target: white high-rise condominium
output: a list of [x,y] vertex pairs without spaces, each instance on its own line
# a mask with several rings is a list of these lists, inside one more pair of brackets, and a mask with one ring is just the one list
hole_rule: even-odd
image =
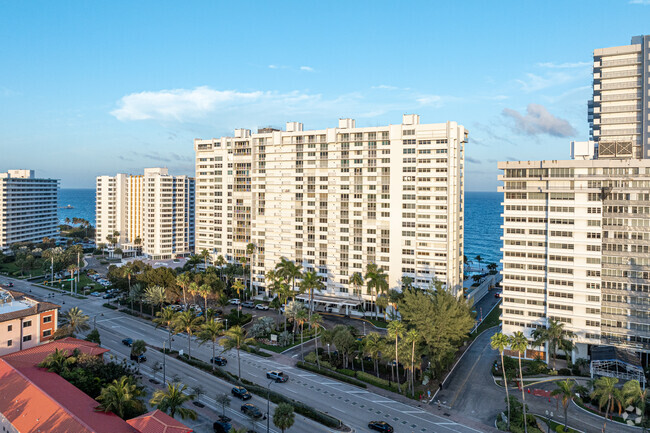
[[146,168],[143,175],[118,174],[114,176],[99,176],[96,180],[96,242],[119,247],[128,253],[140,249],[143,254],[154,259],[165,259],[192,254],[194,250],[194,179],[186,176],[170,176],[166,168]]
[[5,173],[0,173],[0,248],[4,248],[14,243],[23,242],[42,242],[44,237],[53,238],[58,237],[58,199],[59,179],[50,179],[36,178],[33,170],[10,170]]
[[600,158],[624,157],[650,158],[650,36],[634,36],[630,45],[596,49],[593,54],[593,99],[589,103],[589,120],[591,136],[598,144],[598,153]]
[[247,257],[246,248],[250,242],[256,247],[253,257],[253,283],[259,293],[265,290],[265,274],[284,257],[318,273],[327,288],[316,296],[319,302],[354,308],[369,298],[364,287],[351,287],[350,278],[356,271],[364,275],[368,264],[373,263],[387,271],[389,288],[400,288],[402,277],[409,276],[417,287],[429,287],[435,278],[456,292],[462,287],[463,269],[463,180],[464,148],[468,132],[458,123],[420,124],[418,115],[404,115],[402,124],[379,127],[357,128],[353,119],[340,119],[338,128],[304,131],[301,123],[289,122],[285,131],[265,128],[253,134],[248,130],[236,130],[234,137],[195,141],[196,161],[196,251],[207,250],[213,258],[221,256],[230,261]]

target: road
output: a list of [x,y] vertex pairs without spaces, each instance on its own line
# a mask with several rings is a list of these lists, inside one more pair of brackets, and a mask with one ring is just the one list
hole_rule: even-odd
[[[487,431],[489,427],[480,430],[460,424],[451,417],[436,415],[433,410],[403,403],[382,395],[293,367],[293,359],[284,357],[264,358],[246,353],[241,353],[242,377],[265,387],[268,383],[264,373],[273,369],[280,369],[287,373],[291,379],[287,383],[270,385],[272,389],[340,419],[356,432],[368,432],[367,423],[371,420],[384,420],[395,426],[395,433],[449,433],[453,432],[464,433]],[[144,340],[150,345],[160,347],[167,338],[166,330],[156,328],[146,321],[103,307],[104,299],[90,297],[84,300],[57,294],[53,301],[64,303],[62,311],[78,305],[96,323],[102,338],[102,344],[113,352],[124,355],[128,354],[129,349],[121,343],[121,339],[127,337]],[[191,387],[199,383],[210,391],[206,395],[212,399],[216,392],[228,391],[232,386],[211,375],[167,357],[167,377],[178,374],[183,382]],[[295,431],[323,432],[331,430],[298,416]],[[212,357],[211,345],[200,346],[192,339],[192,356],[207,361]],[[31,289],[36,294],[44,297],[53,292],[14,279],[15,289],[27,292]],[[224,354],[229,362],[225,368],[232,373],[237,373],[236,352]],[[187,350],[187,336],[177,334],[174,338],[173,348]],[[149,349],[147,365],[162,361],[162,353]],[[255,396],[252,401],[265,411],[266,401]],[[231,405],[237,407],[238,400]]]

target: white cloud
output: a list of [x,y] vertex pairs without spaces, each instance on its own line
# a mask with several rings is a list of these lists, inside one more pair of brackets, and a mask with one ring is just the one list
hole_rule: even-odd
[[537,135],[546,134],[557,137],[566,137],[575,136],[577,132],[569,122],[553,115],[542,105],[530,103],[527,107],[526,116],[512,109],[506,108],[502,111],[502,115],[514,119],[515,123],[512,128],[515,132],[527,135]]
[[632,4],[649,5],[650,5],[650,0],[630,0],[629,3]]
[[278,67],[279,66],[275,65],[272,64],[268,66],[268,68],[273,69],[278,69]]
[[372,86],[371,89],[375,89],[392,90],[398,90],[399,88],[395,86],[382,84],[377,86]]
[[545,62],[537,63],[537,66],[540,67],[554,69],[561,69],[580,68],[589,67],[593,64],[589,62],[567,62],[563,63]]
[[300,70],[303,71],[313,72],[315,70],[311,67],[307,66],[302,66],[301,65]]
[[431,106],[433,106],[438,107],[442,105],[442,97],[438,95],[420,95],[416,100],[420,105]]

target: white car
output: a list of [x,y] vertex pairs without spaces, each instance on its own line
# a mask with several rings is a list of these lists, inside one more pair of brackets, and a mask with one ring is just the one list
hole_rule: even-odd
[[255,305],[255,309],[262,310],[269,310],[269,306],[266,304],[260,304],[262,303]]
[[230,299],[229,302],[229,304],[234,305],[239,305],[241,303],[240,299]]

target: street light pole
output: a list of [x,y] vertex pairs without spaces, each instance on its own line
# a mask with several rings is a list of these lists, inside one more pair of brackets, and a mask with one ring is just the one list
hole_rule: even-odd
[[545,412],[545,413],[547,417],[547,422],[548,428],[547,432],[550,433],[551,428],[551,424],[550,423],[552,419],[553,415],[553,414],[552,410],[550,413],[547,409]]
[[267,388],[267,433],[270,433],[270,387],[274,382],[274,380],[271,380],[268,385]]
[[167,384],[166,383],[166,350],[165,348],[166,340],[163,340],[163,385]]

